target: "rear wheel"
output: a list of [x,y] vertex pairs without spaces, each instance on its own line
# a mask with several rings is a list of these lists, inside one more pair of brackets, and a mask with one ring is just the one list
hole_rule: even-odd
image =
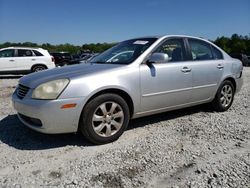
[[229,109],[233,102],[235,89],[231,81],[227,80],[225,80],[219,88],[215,97],[212,103],[213,103],[215,110],[220,111],[220,112],[225,111]]
[[47,69],[44,65],[34,65],[36,66],[32,67],[32,72],[37,72]]
[[85,138],[92,142],[96,144],[103,144],[111,142],[119,138],[126,129],[130,118],[128,105],[123,98],[118,95],[114,94],[105,94],[98,96],[89,102],[85,107],[81,115],[79,127]]

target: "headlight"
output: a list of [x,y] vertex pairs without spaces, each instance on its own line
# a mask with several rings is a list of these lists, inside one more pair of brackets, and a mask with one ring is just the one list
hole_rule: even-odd
[[42,84],[35,88],[35,89],[32,94],[32,98],[37,99],[56,99],[66,87],[68,85],[69,81],[68,79],[59,79],[61,80],[56,80],[47,82]]

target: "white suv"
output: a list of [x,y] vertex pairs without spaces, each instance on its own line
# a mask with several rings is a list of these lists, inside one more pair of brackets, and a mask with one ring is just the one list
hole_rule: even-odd
[[48,52],[48,51],[41,48],[36,48],[16,47],[8,47],[10,48],[6,48],[0,49],[0,74],[3,73],[11,74],[12,73],[20,73],[31,72],[35,72],[47,69],[54,68],[55,66],[54,59]]

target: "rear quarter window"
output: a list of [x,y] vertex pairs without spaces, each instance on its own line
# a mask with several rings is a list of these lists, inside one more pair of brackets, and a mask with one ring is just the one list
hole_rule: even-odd
[[43,54],[36,50],[33,50],[33,51],[36,56],[43,56]]
[[212,52],[215,60],[216,59],[223,59],[223,56],[220,50],[219,50],[213,46],[211,44]]

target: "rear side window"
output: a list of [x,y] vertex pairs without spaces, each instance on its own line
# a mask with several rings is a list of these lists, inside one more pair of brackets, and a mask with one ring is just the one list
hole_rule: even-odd
[[33,56],[33,54],[31,50],[19,49],[18,50],[18,57],[26,57]]
[[218,49],[213,46],[211,46],[214,58],[215,59],[223,59],[223,55],[222,54]]
[[42,54],[38,51],[37,50],[33,50],[34,54],[37,56],[43,56],[43,54]]
[[199,40],[192,39],[188,39],[191,51],[193,61],[194,60],[209,60],[213,59],[213,56],[210,44],[207,43]]
[[8,49],[0,51],[0,58],[7,57],[14,57],[14,50],[12,49]]
[[163,53],[167,54],[169,58],[169,62],[173,62],[184,61],[186,56],[185,53],[185,49],[183,39],[170,39],[166,41],[161,45],[159,46],[155,52],[159,53]]

